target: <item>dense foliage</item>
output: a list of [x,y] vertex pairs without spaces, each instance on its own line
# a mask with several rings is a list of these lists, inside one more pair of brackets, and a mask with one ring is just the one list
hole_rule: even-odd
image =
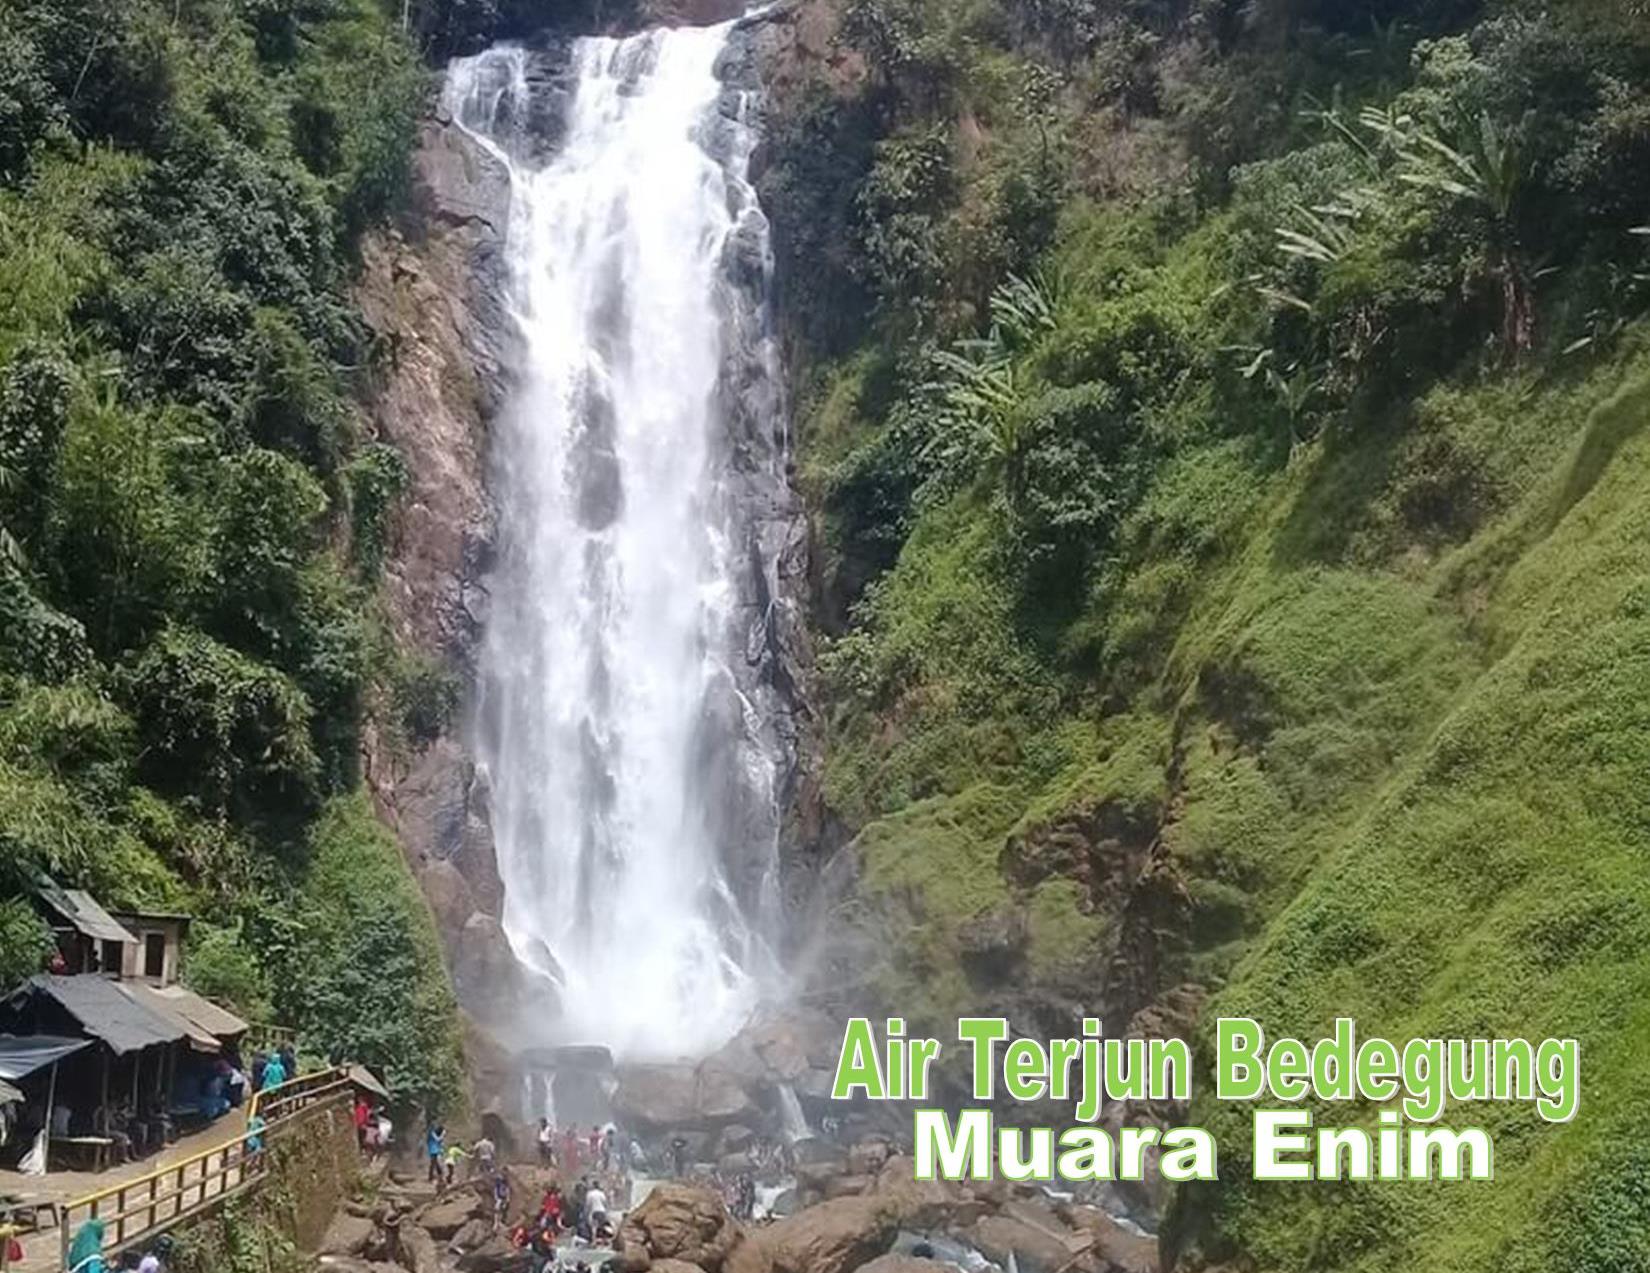
[[1575,1035],[1592,1073],[1581,1120],[1538,1129],[1522,1109],[1470,1110],[1498,1136],[1495,1187],[1280,1188],[1246,1180],[1247,1112],[1202,1102],[1188,1119],[1219,1129],[1221,1184],[1176,1198],[1166,1233],[1170,1259],[1272,1269],[1643,1269],[1650,1218],[1644,1107],[1616,1083],[1650,1039],[1650,901],[1638,784],[1646,738],[1650,479],[1650,16],[1637,1],[1301,0],[844,0],[833,59],[781,104],[765,186],[802,378],[800,468],[821,534],[828,800],[857,832],[858,896],[843,916],[882,1007],[942,1024],[959,1010],[1003,1012],[1027,1033],[1072,1033],[1084,1010],[1153,1031],[1241,1010],[1279,1032],[1313,1037],[1350,1012],[1368,1033]]
[[[378,690],[392,700],[403,672],[370,604],[394,501],[405,482],[397,456],[365,439],[355,396],[369,386],[377,354],[347,295],[357,239],[400,199],[427,84],[401,5],[368,0],[0,0],[0,891],[17,892],[41,869],[115,907],[185,907],[200,916],[189,976],[204,989],[387,1064],[405,1095],[440,1101],[457,1093],[453,1012],[412,884],[338,810],[356,787],[362,705]],[[403,962],[419,1006],[401,1055],[385,1058],[382,1026],[362,1021],[337,990],[353,973],[323,958],[357,919],[309,904],[322,864],[331,888],[370,890],[366,905],[392,907],[418,957]],[[0,968],[9,978],[39,959],[35,936],[7,910],[0,926]],[[302,987],[284,973],[301,956],[314,979]]]

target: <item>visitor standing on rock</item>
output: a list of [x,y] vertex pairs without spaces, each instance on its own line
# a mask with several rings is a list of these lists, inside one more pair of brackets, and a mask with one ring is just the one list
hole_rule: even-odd
[[608,1204],[605,1193],[597,1182],[591,1185],[584,1197],[584,1211],[585,1221],[592,1237],[606,1224]]
[[540,1118],[537,1136],[537,1142],[539,1157],[541,1164],[548,1166],[554,1165],[555,1159],[554,1143],[555,1139],[555,1132],[548,1118]]
[[474,1144],[471,1151],[475,1160],[472,1166],[472,1174],[491,1176],[495,1168],[496,1147],[493,1141],[484,1134]]
[[455,1181],[459,1165],[469,1155],[460,1145],[454,1144],[446,1146],[443,1152],[444,1164],[444,1171],[441,1184],[443,1189],[452,1185]]
[[372,1144],[375,1156],[380,1156],[388,1152],[393,1139],[393,1124],[384,1107],[380,1104],[374,1112]]
[[679,1179],[683,1177],[685,1173],[687,1143],[684,1137],[678,1136],[672,1140],[670,1145],[674,1176]]
[[588,1181],[582,1175],[574,1185],[569,1196],[570,1212],[569,1219],[575,1230],[587,1237],[587,1232],[584,1227],[585,1213],[585,1202],[589,1187]]
[[503,1225],[509,1206],[511,1193],[508,1179],[504,1172],[498,1172],[493,1176],[492,1185],[493,1217],[493,1227],[495,1231]]
[[602,1132],[600,1153],[602,1173],[611,1172],[613,1159],[615,1154],[617,1134],[616,1127],[610,1123]]
[[560,1184],[552,1182],[547,1189],[541,1202],[539,1216],[540,1222],[558,1232],[564,1225],[564,1209]]
[[426,1149],[428,1160],[427,1181],[440,1185],[442,1177],[442,1160],[444,1145],[445,1129],[441,1123],[436,1122],[429,1125],[426,1138]]
[[603,1137],[600,1128],[596,1125],[592,1125],[587,1141],[590,1166],[593,1171],[601,1165]]
[[570,1126],[563,1136],[563,1156],[562,1167],[564,1172],[569,1175],[577,1171],[579,1167],[579,1140],[576,1128]]

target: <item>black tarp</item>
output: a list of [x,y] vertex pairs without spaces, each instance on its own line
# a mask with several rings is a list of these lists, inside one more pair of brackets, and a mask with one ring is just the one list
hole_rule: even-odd
[[104,1042],[118,1057],[153,1045],[175,1043],[185,1038],[188,1030],[176,1017],[161,1015],[124,993],[115,982],[99,975],[60,976],[51,974],[36,974],[6,998],[7,1008],[14,1008],[30,997],[50,998],[90,1036]]
[[0,1079],[21,1080],[38,1070],[91,1045],[89,1040],[46,1035],[28,1036],[0,1035]]

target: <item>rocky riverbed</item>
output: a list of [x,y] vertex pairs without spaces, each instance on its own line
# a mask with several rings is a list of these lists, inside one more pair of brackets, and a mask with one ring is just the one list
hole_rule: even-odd
[[[743,1221],[730,1214],[714,1175],[702,1167],[681,1181],[606,1180],[616,1201],[634,1184],[640,1197],[623,1215],[612,1247],[562,1246],[560,1266],[632,1273],[928,1273],[1019,1269],[1020,1273],[1150,1273],[1158,1264],[1156,1242],[1096,1208],[1036,1187],[915,1181],[912,1162],[886,1139],[870,1138],[848,1145],[820,1145],[811,1165],[796,1175],[796,1196],[809,1202],[781,1217]],[[495,1224],[486,1182],[465,1182],[442,1194],[397,1172],[378,1169],[336,1216],[322,1245],[316,1267],[336,1273],[499,1273],[530,1270],[532,1257],[512,1244],[509,1230],[532,1214],[556,1169],[510,1163],[511,1203],[503,1224]]]

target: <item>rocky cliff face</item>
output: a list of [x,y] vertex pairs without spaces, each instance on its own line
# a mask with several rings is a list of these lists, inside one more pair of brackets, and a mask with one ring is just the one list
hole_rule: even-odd
[[[486,420],[503,395],[508,327],[501,309],[502,241],[510,191],[502,168],[449,122],[434,117],[424,126],[417,155],[413,209],[400,228],[369,239],[358,294],[363,313],[392,355],[370,415],[378,437],[401,452],[410,478],[381,588],[384,606],[401,645],[435,661],[462,685],[469,685],[487,605],[485,586],[492,516],[486,489]],[[502,896],[488,820],[486,793],[465,741],[466,725],[461,711],[438,736],[417,745],[396,745],[385,727],[369,731],[367,777],[380,813],[397,834],[436,917],[460,1002],[470,1019],[484,1026],[493,1017],[491,991],[512,985],[516,966],[499,921]]]

